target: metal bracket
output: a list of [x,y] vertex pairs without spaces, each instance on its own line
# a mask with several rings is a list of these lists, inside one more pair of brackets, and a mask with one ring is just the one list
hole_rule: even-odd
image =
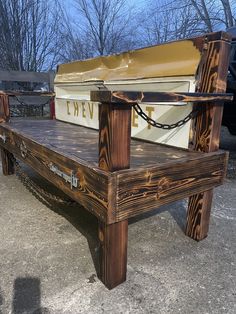
[[75,176],[74,171],[71,171],[71,189],[73,189],[73,187],[76,187],[77,189],[78,185],[78,178]]
[[26,145],[23,140],[21,144],[20,143],[20,148],[21,156],[24,158],[26,158],[28,152],[27,149]]
[[70,183],[72,191],[73,187],[77,188],[78,186],[79,179],[76,177],[74,171],[71,171],[71,175],[70,176],[68,175],[62,171],[56,166],[51,163],[49,165],[49,169],[55,174],[59,176],[65,180],[65,181]]

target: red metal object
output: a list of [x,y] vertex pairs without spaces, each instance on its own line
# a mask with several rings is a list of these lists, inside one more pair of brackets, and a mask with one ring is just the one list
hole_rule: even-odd
[[50,101],[50,119],[55,119],[55,99],[53,96]]

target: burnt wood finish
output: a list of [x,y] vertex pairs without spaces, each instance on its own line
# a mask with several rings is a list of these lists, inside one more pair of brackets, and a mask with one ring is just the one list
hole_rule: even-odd
[[[98,150],[99,132],[96,130],[55,120],[36,120],[12,119],[10,123],[0,124],[0,136],[10,132],[23,137],[46,148],[75,161],[95,170],[97,170],[99,161]],[[200,151],[194,151],[151,142],[149,142],[137,139],[131,139],[130,156],[130,170],[139,168],[148,167],[152,165],[160,166],[164,163],[182,160],[195,159],[201,158],[202,155],[208,156]],[[0,139],[0,145],[4,143],[0,137]]]
[[[0,148],[1,152],[2,167],[3,175],[10,175],[14,174],[14,166],[12,160],[12,154],[9,152],[2,148]],[[0,94],[0,123],[9,121],[10,117],[9,103],[9,99],[7,95],[3,94]],[[4,135],[3,138],[0,139],[0,141],[4,141]]]
[[216,153],[211,153],[196,157],[184,158],[180,160],[166,162],[160,165],[151,167],[146,167],[135,169],[130,173],[127,171],[120,171],[117,175],[117,196],[116,219],[117,221],[129,218],[146,212],[164,205],[210,189],[218,185],[222,184],[226,170],[228,154],[220,151]]
[[206,103],[215,102],[222,103],[226,101],[233,101],[233,94],[217,93],[187,93],[159,92],[147,92],[125,91],[114,91],[112,92],[107,90],[103,91],[91,91],[90,93],[91,97],[90,97],[92,101],[109,103],[130,105],[141,102],[146,103],[152,102],[153,103],[172,102],[176,102],[174,105],[175,106],[183,105],[178,103],[189,103],[187,102],[196,103]]
[[[131,127],[131,108],[123,105],[118,106],[102,104],[99,109],[99,167],[104,170],[112,172],[117,170],[129,168],[130,164],[130,149]],[[108,225],[100,221],[99,226],[100,254],[100,270],[99,277],[106,286],[107,288],[111,289],[118,285],[126,280],[127,262],[128,221],[127,219],[119,222]],[[115,196],[113,192],[114,185],[110,185],[111,189],[109,192],[109,201],[110,201],[108,209],[110,215],[115,209]]]
[[112,289],[126,280],[127,264],[127,251],[128,229],[128,220],[124,220],[119,222],[108,225],[99,221],[99,225],[98,232],[100,244],[99,253],[100,264],[100,268],[98,276],[108,289]]
[[[226,87],[227,75],[229,62],[230,46],[230,36],[225,35],[225,39],[220,41],[216,40],[206,42],[203,54],[199,68],[198,77],[197,92],[221,93],[226,91]],[[202,110],[202,113],[193,121],[191,130],[189,147],[192,149],[205,152],[212,152],[217,150],[219,146],[220,131],[223,109],[223,107],[212,104],[206,103],[206,110]],[[209,229],[209,222],[212,199],[213,192],[210,190],[203,193],[197,194],[190,198],[189,203],[187,216],[186,235],[198,241],[206,237]]]
[[[23,161],[31,166],[43,176],[54,184],[93,213],[107,224],[111,224],[143,212],[150,210],[168,202],[177,200],[177,191],[182,198],[211,188],[217,185],[222,181],[227,155],[223,152],[205,153],[137,140],[131,140],[131,149],[130,168],[125,170],[119,170],[112,172],[99,169],[97,149],[99,136],[98,131],[53,120],[17,120],[10,123],[0,124],[0,137],[6,137],[6,144],[0,139],[0,146],[13,153]],[[70,190],[70,184],[51,172],[48,166],[50,162],[58,166],[58,168],[69,174],[72,169],[80,179],[84,172],[85,174],[77,189]],[[103,161],[110,155],[104,152],[110,142],[105,132],[100,134],[104,136],[100,146],[104,149],[101,155],[101,164],[105,169],[115,166],[111,159]],[[21,156],[20,146],[23,141],[27,151],[25,158]],[[113,155],[119,154],[119,150],[113,151]],[[127,151],[129,145],[124,141]],[[121,167],[121,160],[118,161]],[[156,198],[159,192],[160,197]],[[127,168],[129,163],[127,158]]]
[[200,52],[202,53],[205,48],[204,48],[207,44],[208,42],[213,41],[217,41],[222,40],[231,43],[231,37],[228,33],[221,31],[219,32],[209,33],[204,36],[201,36],[189,39]]
[[131,108],[124,105],[110,105],[102,104],[99,109],[99,167],[104,170],[112,172],[117,170],[129,168],[130,164],[130,152],[131,130]]
[[[74,156],[69,153],[65,153],[65,150],[59,148],[48,143],[43,132],[37,131],[41,138],[41,142],[38,142],[28,136],[22,135],[20,131],[14,132],[11,128],[11,123],[6,124],[0,124],[0,135],[3,135],[7,138],[5,144],[0,138],[0,146],[6,150],[12,153],[19,159],[30,166],[42,176],[52,183],[73,199],[78,202],[95,215],[101,220],[106,221],[107,217],[108,198],[108,185],[109,177],[107,173],[97,168],[95,169],[89,163]],[[78,179],[78,188],[71,188],[71,184],[50,170],[51,165],[58,167],[57,168],[61,171],[70,176],[72,171]],[[51,123],[52,121],[48,119],[47,123]],[[45,140],[45,144],[41,143]]]
[[8,95],[0,93],[0,123],[3,122],[8,122],[10,118],[9,101]]

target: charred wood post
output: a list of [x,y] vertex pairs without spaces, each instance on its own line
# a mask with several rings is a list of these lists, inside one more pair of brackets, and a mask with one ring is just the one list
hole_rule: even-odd
[[[230,35],[223,33],[222,38],[216,38],[212,35],[209,41],[205,43],[206,46],[202,56],[198,74],[199,80],[196,92],[205,93],[224,93],[226,90],[227,75],[228,71],[230,50]],[[190,135],[189,148],[195,150],[205,152],[213,152],[218,150],[220,137],[220,129],[223,111],[223,106],[216,103],[207,103],[202,110],[202,113],[193,121]],[[211,207],[213,194],[213,190],[212,189],[202,193],[190,196],[189,201],[187,217],[186,234],[195,240],[200,241],[206,237],[208,232]]]
[[[106,171],[112,172],[118,170],[130,168],[130,151],[131,129],[131,107],[123,105],[114,105],[107,103],[101,103],[99,115],[99,167]],[[127,260],[127,248],[128,226],[128,219],[116,223],[110,224],[99,221],[100,260],[100,271],[99,276],[102,281],[110,290],[126,280]],[[108,195],[110,202],[108,205],[108,217],[114,211],[113,202],[115,202],[115,197],[113,198],[110,194],[108,189]]]
[[[3,148],[0,148],[1,152],[2,166],[3,175],[9,175],[14,174],[15,170],[14,169],[14,165],[11,157],[13,157],[13,155]],[[0,123],[4,122],[8,122],[10,118],[9,100],[9,96],[7,94],[1,93],[0,96]],[[5,139],[3,135],[0,140],[1,141],[5,142],[6,139]]]

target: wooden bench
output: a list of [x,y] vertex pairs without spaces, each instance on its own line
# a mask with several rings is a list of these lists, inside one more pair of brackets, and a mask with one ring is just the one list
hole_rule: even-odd
[[[100,258],[100,270],[99,277],[110,290],[126,280],[128,219],[174,201],[189,197],[187,217],[186,235],[198,241],[207,237],[213,191],[214,187],[222,184],[226,173],[228,154],[218,150],[223,103],[232,99],[231,95],[225,94],[230,44],[230,37],[225,33],[220,32],[189,40],[199,53],[200,57],[197,73],[196,93],[143,92],[99,90],[91,92],[91,100],[101,103],[99,111],[99,131],[87,127],[70,124],[56,120],[41,121],[19,120],[10,120],[8,95],[2,92],[0,96],[0,140],[3,175],[15,174],[13,155],[28,165],[97,217],[99,221]],[[171,102],[178,106],[184,103],[188,106],[190,101],[201,112],[192,120],[189,145],[187,149],[135,139],[131,139],[131,110],[133,105],[144,101],[146,103],[162,103]]]

